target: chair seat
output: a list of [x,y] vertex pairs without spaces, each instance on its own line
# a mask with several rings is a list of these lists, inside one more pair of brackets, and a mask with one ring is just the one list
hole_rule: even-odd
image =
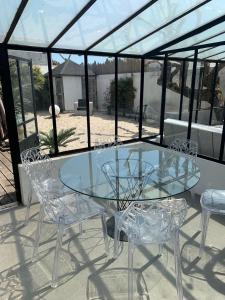
[[104,212],[104,208],[94,202],[91,198],[87,197],[83,197],[78,195],[72,194],[68,194],[60,198],[54,199],[54,201],[51,200],[51,204],[50,210],[45,204],[45,209],[50,222],[58,224],[60,223],[65,225],[69,225],[82,222],[90,218],[98,215]]
[[216,213],[220,213],[225,214],[225,190],[221,190],[209,189],[202,194],[201,199],[201,203],[202,207],[212,212]]
[[50,178],[46,179],[42,182],[44,190],[48,193],[53,193],[60,197],[60,196],[64,196],[66,194],[70,194],[75,193],[70,189],[68,188],[60,182],[58,178]]

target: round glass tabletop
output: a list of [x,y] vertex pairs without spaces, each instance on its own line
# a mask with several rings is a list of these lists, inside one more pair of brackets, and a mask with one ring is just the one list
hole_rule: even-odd
[[[152,147],[152,145],[145,143],[137,143],[137,144],[114,147],[91,151],[76,155],[66,160],[59,170],[59,176],[64,185],[73,190],[79,193],[98,198],[108,200],[133,201],[132,193],[124,198],[124,189],[120,187],[125,177],[131,178],[133,174],[142,174],[138,176],[133,177],[141,179],[146,172],[146,170],[142,168],[147,166],[149,170],[147,179],[138,197],[138,201],[145,200],[149,200],[170,197],[186,191],[190,189],[196,185],[200,178],[200,170],[194,159],[190,159],[188,156],[172,151],[163,148],[158,150]],[[116,182],[111,182],[104,171],[105,166],[111,166],[113,165],[113,177]],[[115,193],[114,186],[118,187]]]

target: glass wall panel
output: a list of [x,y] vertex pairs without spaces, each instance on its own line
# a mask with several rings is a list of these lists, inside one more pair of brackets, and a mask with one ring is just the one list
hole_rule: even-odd
[[3,0],[1,1],[0,18],[0,41],[1,43],[4,39],[9,29],[13,19],[20,4],[21,0]]
[[126,0],[99,0],[94,3],[82,17],[74,24],[56,44],[56,47],[62,48],[73,49],[85,49],[89,47],[89,46],[114,28],[124,20],[126,19],[149,1],[145,0],[132,0],[134,1]]
[[143,12],[123,26],[118,30],[105,39],[94,47],[93,50],[98,51],[117,52],[146,35],[154,31],[185,12],[205,1],[203,0],[198,1],[194,0],[182,0],[184,1],[176,0],[158,0],[151,6]]
[[214,0],[216,1],[211,1],[182,18],[167,26],[163,29],[148,37],[134,45],[128,48],[121,53],[134,54],[144,54],[149,52],[187,33],[195,29],[195,28],[205,24],[223,15],[225,7],[225,2],[221,2],[221,0]]
[[[75,150],[76,149],[85,148],[88,146],[87,139],[87,123],[86,100],[85,84],[84,57],[79,55],[75,55],[53,54],[52,57],[54,97],[56,106],[56,113],[59,109],[60,112],[56,119],[59,151]],[[89,70],[89,76],[93,78],[93,73]]]
[[47,56],[43,53],[9,50],[11,78],[13,90],[15,111],[16,111],[16,116],[18,127],[18,133],[20,141],[20,145],[21,151],[25,149],[38,145],[39,143],[43,144],[43,148],[47,152],[54,152],[54,146],[53,139],[50,137],[53,135],[52,126],[52,119],[49,112],[50,102],[48,75]]
[[115,140],[115,59],[111,58],[92,56],[88,56],[89,82],[89,101],[90,117],[91,139],[91,146],[97,146],[102,144],[113,143]]
[[29,62],[25,61],[19,61],[19,68],[21,85],[21,89],[23,100],[23,107],[24,111],[25,121],[27,121],[34,118],[34,111],[33,92],[31,73],[31,66]]
[[186,139],[187,137],[188,124],[189,114],[189,107],[191,91],[191,84],[193,64],[192,62],[186,62],[185,65],[183,89],[183,98],[181,98],[182,74],[183,62],[179,61],[168,61],[167,72],[167,78],[166,101],[165,106],[164,127],[164,131],[163,144],[168,145],[176,138]]
[[[145,60],[144,75],[144,84],[143,105],[143,109],[142,132],[142,137],[149,137],[154,136],[159,134],[160,128],[160,118],[161,106],[162,84],[162,80],[163,60]],[[157,138],[156,141],[160,141]]]
[[[179,138],[186,139],[187,135],[188,122],[189,114],[189,101],[191,80],[192,72],[191,74],[192,65],[186,62],[184,67],[183,65],[183,61],[170,61],[169,59],[167,66],[167,79],[165,111],[164,122],[164,132],[163,143],[168,146],[174,139]],[[184,68],[184,76],[182,79],[183,66]],[[182,82],[184,86],[182,91]],[[181,92],[183,93],[183,97],[181,97]]]
[[125,59],[119,58],[118,61],[118,136],[120,140],[127,140],[139,137],[139,121],[140,99],[140,59]]
[[[220,146],[222,132],[223,114],[223,110],[224,102],[222,88],[218,77],[217,80],[215,95],[214,99],[212,99],[212,92],[214,80],[215,68],[215,63],[203,62],[205,63],[198,63],[197,66],[195,88],[194,106],[192,119],[191,134],[191,140],[198,142],[198,153],[207,156],[219,159]],[[212,100],[213,102],[212,121],[210,125],[211,111]]]
[[23,44],[35,46],[48,46],[67,25],[80,11],[89,0],[67,0],[66,4],[62,1],[42,1],[30,0],[26,6],[24,11],[20,18],[18,23],[11,37],[9,42],[15,44]]

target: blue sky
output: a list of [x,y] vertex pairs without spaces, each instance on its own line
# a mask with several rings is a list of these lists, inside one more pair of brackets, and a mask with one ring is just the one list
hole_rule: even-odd
[[[94,63],[92,62],[96,61],[96,63],[104,63],[106,61],[107,57],[90,56],[88,56],[88,63]],[[75,62],[79,64],[83,63],[84,61],[84,59],[82,55],[71,55],[70,59]],[[61,54],[52,54],[52,59],[59,62],[59,63],[63,63],[64,61],[64,59],[59,55]],[[69,55],[67,54],[62,54],[62,55],[65,59],[69,57]]]

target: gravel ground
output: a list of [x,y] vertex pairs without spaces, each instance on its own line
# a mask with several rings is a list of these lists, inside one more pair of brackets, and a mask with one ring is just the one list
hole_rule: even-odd
[[[76,134],[74,138],[78,138],[76,140],[68,144],[66,148],[59,147],[59,149],[64,151],[67,150],[77,149],[87,147],[87,121],[85,116],[76,116],[72,113],[61,113],[59,117],[56,118],[58,132],[63,129],[74,127],[76,128]],[[91,138],[91,142],[93,146],[99,141],[106,143],[110,140],[112,141],[114,136],[114,132],[115,124],[112,115],[96,114],[90,116]],[[118,124],[118,134],[121,140],[126,140],[138,137],[138,121],[130,118],[119,117]],[[38,112],[37,116],[39,133],[41,131],[48,132],[52,127],[52,121],[47,112]],[[143,126],[143,130],[144,136],[159,134],[159,129],[154,128],[154,124],[150,125],[151,124]]]

